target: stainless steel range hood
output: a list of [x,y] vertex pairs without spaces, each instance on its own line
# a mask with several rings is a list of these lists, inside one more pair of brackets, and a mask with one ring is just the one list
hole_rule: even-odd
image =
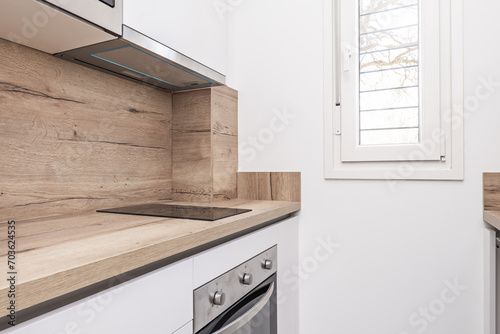
[[64,59],[89,66],[115,74],[173,91],[201,88],[225,84],[225,76],[202,64],[197,62],[154,40],[128,27],[123,24],[123,33],[120,38],[55,54]]

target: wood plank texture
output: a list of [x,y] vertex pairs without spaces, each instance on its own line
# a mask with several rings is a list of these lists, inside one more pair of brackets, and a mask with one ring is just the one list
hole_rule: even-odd
[[[18,275],[16,306],[18,311],[115,276],[141,267],[180,253],[235,234],[262,226],[268,222],[300,210],[300,203],[294,202],[237,200],[215,203],[194,203],[198,205],[206,205],[253,209],[249,212],[215,221],[208,221],[131,216],[92,212],[73,216],[56,217],[30,221],[18,221],[16,225],[18,238],[17,261],[22,267],[22,274]],[[0,305],[7,305],[8,282],[3,279],[0,283]],[[6,244],[6,223],[0,223],[0,244]],[[1,249],[0,262],[6,263],[7,259],[5,250]],[[175,204],[193,205],[193,202],[176,202]],[[4,317],[7,311],[5,308],[0,314]]]
[[188,92],[175,93],[173,99],[173,166],[172,171],[173,184],[172,188],[174,200],[208,201],[216,201],[227,200],[236,198],[236,177],[238,161],[237,115],[237,91],[227,87],[216,87],[208,89]]
[[483,196],[484,210],[500,211],[500,173],[483,173]]
[[213,201],[219,201],[237,198],[237,181],[238,159],[238,92],[226,86],[212,88],[212,155],[213,177]]
[[238,172],[238,183],[237,190],[239,199],[269,200],[284,201],[288,201],[301,202],[301,176],[300,172]]
[[0,39],[0,151],[0,220],[24,219],[74,213],[114,206],[143,203],[164,199],[171,199],[171,143],[172,98],[170,93],[155,89],[65,61],[41,52],[21,46],[11,47],[11,43]]
[[172,186],[173,200],[212,201],[212,171],[211,126],[211,93],[209,89],[189,92],[177,93],[173,95],[172,138],[172,176],[173,182]]

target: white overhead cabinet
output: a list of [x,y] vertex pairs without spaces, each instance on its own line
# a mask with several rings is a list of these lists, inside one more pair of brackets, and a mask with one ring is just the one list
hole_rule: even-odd
[[172,91],[225,85],[228,59],[227,40],[227,11],[221,10],[217,1],[193,0],[174,1],[170,0],[39,0],[0,0],[0,37],[24,45],[53,54],[64,59],[105,71]]
[[[52,54],[85,46],[112,40],[117,37],[104,31],[101,26],[117,35],[121,34],[122,10],[121,0],[117,1],[113,8],[100,1],[52,0],[45,2],[30,0],[0,0],[0,38],[4,39]],[[95,23],[91,25],[80,19],[82,17]]]
[[227,71],[227,40],[228,28],[227,12],[217,10],[213,1],[199,0],[144,0],[140,1],[132,0],[124,0],[123,24],[212,69],[224,75]]

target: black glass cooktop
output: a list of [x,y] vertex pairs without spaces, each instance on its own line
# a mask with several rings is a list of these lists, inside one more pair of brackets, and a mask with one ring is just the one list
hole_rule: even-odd
[[213,221],[251,211],[250,209],[239,209],[215,207],[191,206],[167,204],[146,204],[142,205],[138,205],[99,210],[96,212],[101,212],[123,214],[149,216],[192,219],[201,220]]

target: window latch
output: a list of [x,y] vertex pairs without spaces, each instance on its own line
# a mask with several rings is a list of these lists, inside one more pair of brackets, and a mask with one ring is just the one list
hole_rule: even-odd
[[344,72],[348,72],[350,69],[350,62],[352,54],[352,49],[350,46],[346,46],[345,45],[343,54],[344,58],[344,68],[343,66]]
[[336,103],[334,110],[334,114],[335,122],[334,120],[335,126],[335,135],[341,135],[341,108],[340,103]]

